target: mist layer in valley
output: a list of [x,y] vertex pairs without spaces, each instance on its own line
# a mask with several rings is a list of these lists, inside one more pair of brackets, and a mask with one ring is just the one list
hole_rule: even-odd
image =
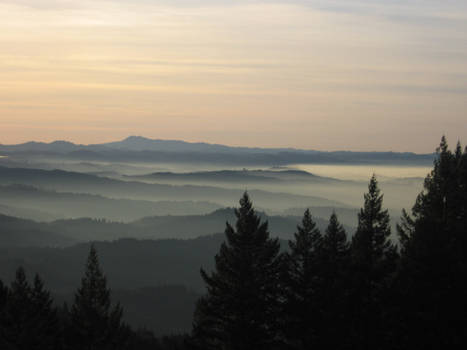
[[310,208],[319,228],[324,231],[330,215],[335,211],[350,237],[356,229],[357,217],[370,176],[376,173],[384,196],[384,205],[389,209],[394,226],[403,208],[411,208],[433,161],[433,155],[383,152],[324,152],[288,149],[235,148],[219,145],[173,141],[151,140],[139,137],[131,137],[123,141],[97,145],[76,145],[68,142],[32,143],[0,147],[0,278],[10,281],[16,267],[22,264],[28,271],[40,273],[59,301],[69,301],[79,280],[89,243],[95,242],[116,297],[125,304],[127,320],[135,327],[147,327],[163,334],[190,330],[195,300],[204,292],[198,268],[212,269],[214,256],[222,242],[226,222],[235,223],[234,209],[243,193],[247,190],[263,220],[267,220],[272,235],[280,238],[284,250],[306,208]]
[[[10,146],[0,145],[0,178],[1,182],[0,199],[4,214],[17,214],[21,217],[42,220],[65,218],[92,217],[125,222],[152,215],[183,215],[206,214],[220,208],[234,206],[243,191],[249,190],[258,208],[269,214],[278,215],[298,214],[307,207],[326,208],[331,210],[317,209],[316,213],[327,217],[333,209],[343,212],[359,208],[369,177],[376,172],[385,196],[385,203],[396,219],[402,208],[410,208],[432,163],[433,155],[420,155],[409,153],[375,152],[324,152],[287,149],[232,148],[228,146],[145,139],[141,137],[130,137],[122,141],[97,145],[78,145],[61,141],[48,144],[35,142]],[[355,225],[356,219],[344,222],[349,225]]]

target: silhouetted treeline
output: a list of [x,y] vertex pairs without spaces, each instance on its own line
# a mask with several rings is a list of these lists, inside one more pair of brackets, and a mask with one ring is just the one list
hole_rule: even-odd
[[135,349],[141,350],[148,349],[173,350],[184,349],[185,336],[170,336],[157,339],[151,332],[143,330],[133,330],[122,321],[123,310],[119,303],[111,304],[111,292],[107,285],[107,281],[99,265],[96,249],[92,245],[86,265],[85,273],[77,290],[71,308],[66,303],[61,307],[54,306],[50,293],[46,290],[40,277],[36,275],[32,285],[28,282],[24,269],[20,267],[16,272],[16,276],[10,286],[5,286],[0,280],[0,348],[5,350],[62,349],[76,350]]
[[208,292],[198,303],[195,313],[192,346],[198,349],[258,350],[265,349],[450,349],[467,346],[467,148],[464,152],[459,144],[454,152],[450,151],[443,136],[432,173],[425,180],[423,192],[418,196],[411,215],[405,212],[398,228],[399,245],[392,239],[388,212],[383,206],[383,196],[380,192],[375,175],[371,178],[358,219],[358,227],[350,240],[335,215],[331,216],[328,227],[323,233],[318,230],[310,212],[306,211],[288,252],[280,254],[278,240],[270,238],[267,223],[261,222],[246,192],[240,202],[235,229],[228,224],[225,233],[227,239],[215,258],[215,268],[211,275],[201,270]]
[[459,144],[454,152],[450,151],[443,136],[432,172],[425,180],[424,189],[417,199],[411,213],[403,212],[401,223],[398,227],[398,239],[392,235],[387,211],[375,175],[371,178],[358,219],[357,232],[347,233],[335,214],[331,215],[328,226],[323,232],[318,228],[311,212],[307,210],[287,250],[281,249],[279,240],[270,237],[268,225],[255,210],[247,192],[241,198],[234,225],[227,224],[225,232],[226,239],[215,258],[214,271],[201,271],[207,292],[197,303],[191,335],[156,339],[151,332],[132,329],[122,321],[123,307],[112,302],[109,288],[99,265],[95,249],[91,248],[84,276],[71,306],[56,307],[38,275],[29,285],[23,269],[18,269],[15,280],[7,287],[0,282],[0,349],[217,349],[226,350],[323,349],[452,349],[467,345],[467,149],[463,150]]

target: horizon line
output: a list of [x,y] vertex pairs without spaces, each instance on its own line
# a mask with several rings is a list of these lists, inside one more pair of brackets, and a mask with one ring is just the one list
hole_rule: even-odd
[[340,153],[342,152],[357,153],[388,153],[403,154],[428,155],[434,154],[437,152],[430,152],[420,153],[412,151],[375,150],[354,150],[348,149],[326,150],[322,150],[310,148],[309,149],[292,147],[270,147],[248,146],[232,145],[216,143],[212,143],[204,141],[188,141],[181,139],[172,139],[152,138],[140,135],[130,135],[122,139],[98,143],[78,143],[64,139],[58,139],[51,141],[40,141],[32,140],[14,144],[4,144],[0,142],[0,146],[14,147],[33,143],[48,145],[60,142],[84,147],[97,146],[105,146],[109,144],[123,142],[132,138],[146,140],[144,141],[167,142],[177,142],[195,145],[202,145],[222,147],[237,149],[266,150],[270,151],[275,150],[284,150],[300,152]]

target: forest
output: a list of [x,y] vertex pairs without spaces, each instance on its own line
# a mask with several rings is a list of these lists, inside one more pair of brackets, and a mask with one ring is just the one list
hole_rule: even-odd
[[151,330],[134,328],[124,321],[125,306],[113,294],[100,260],[97,245],[91,245],[86,263],[71,302],[58,302],[38,275],[29,276],[30,271],[19,265],[12,283],[0,282],[0,349],[213,349],[232,350],[315,349],[450,349],[467,345],[467,184],[467,148],[462,149],[460,143],[451,151],[444,136],[437,151],[432,171],[424,180],[423,189],[416,199],[411,211],[404,211],[394,233],[376,176],[370,179],[358,217],[356,230],[352,232],[340,222],[337,213],[332,213],[325,227],[317,223],[312,210],[306,210],[292,238],[286,244],[271,235],[268,222],[254,206],[249,192],[244,193],[235,212],[234,222],[227,222],[220,246],[209,269],[199,266],[205,292],[197,300],[193,315],[191,333],[156,335]]

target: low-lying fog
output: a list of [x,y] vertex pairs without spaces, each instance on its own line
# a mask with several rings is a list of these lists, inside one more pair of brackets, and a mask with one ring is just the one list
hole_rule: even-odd
[[[356,223],[356,211],[362,204],[368,181],[373,173],[377,175],[384,197],[384,205],[389,209],[394,221],[398,220],[402,208],[410,209],[422,187],[424,177],[431,171],[430,167],[371,164],[359,165],[333,164],[298,164],[276,167],[267,167],[263,165],[243,167],[211,164],[114,162],[89,161],[47,159],[45,157],[24,159],[15,156],[1,159],[0,165],[17,168],[58,169],[80,173],[84,173],[125,182],[176,186],[169,191],[155,189],[148,192],[134,191],[130,187],[123,190],[121,185],[113,183],[110,191],[104,187],[83,184],[79,186],[53,182],[41,183],[33,178],[22,181],[14,179],[1,185],[19,183],[53,191],[71,193],[82,193],[88,195],[98,194],[104,198],[81,197],[79,201],[97,201],[86,206],[91,210],[77,210],[78,202],[70,196],[66,197],[62,195],[59,202],[56,195],[44,193],[35,193],[36,199],[32,200],[24,194],[28,190],[22,189],[20,195],[17,189],[2,189],[3,195],[9,193],[9,198],[0,199],[0,204],[10,206],[10,212],[23,208],[29,210],[47,211],[40,216],[61,217],[79,217],[95,210],[95,216],[118,221],[118,213],[128,213],[120,220],[127,221],[136,218],[138,211],[142,216],[157,215],[191,215],[211,212],[215,208],[236,205],[238,198],[225,198],[237,196],[237,192],[225,190],[250,191],[260,190],[273,194],[251,195],[257,208],[271,215],[300,215],[307,206],[314,207],[316,213],[324,218],[333,208],[349,215],[349,219],[343,221],[352,226]],[[191,185],[192,192],[184,190],[183,185]],[[54,210],[53,203],[60,203],[59,207]],[[209,190],[204,192],[201,186],[208,186]],[[204,201],[198,204],[192,201]],[[37,203],[44,203],[38,208]],[[131,211],[125,208],[136,208]],[[303,196],[309,196],[309,201]]]
[[432,167],[414,166],[400,166],[364,165],[344,165],[310,164],[299,164],[288,166],[292,169],[298,169],[312,173],[319,176],[330,177],[343,180],[367,181],[375,173],[380,180],[386,180],[414,178],[423,178],[431,171]]

